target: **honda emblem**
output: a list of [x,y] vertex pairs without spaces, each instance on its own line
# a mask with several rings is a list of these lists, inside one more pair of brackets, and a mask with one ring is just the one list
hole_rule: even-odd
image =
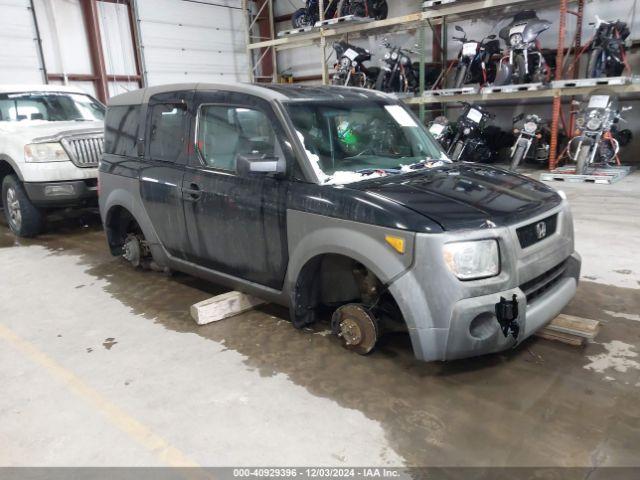
[[538,240],[545,238],[547,234],[546,222],[542,221],[538,223],[537,223],[535,227],[536,235]]

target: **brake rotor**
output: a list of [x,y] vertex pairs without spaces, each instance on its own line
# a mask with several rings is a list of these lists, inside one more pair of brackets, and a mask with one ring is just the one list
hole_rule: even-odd
[[359,304],[349,304],[339,307],[334,313],[332,319],[332,326],[334,333],[338,335],[343,341],[343,345],[348,349],[362,355],[368,354],[374,348],[378,338],[378,330],[377,321],[371,312],[363,306]]
[[137,237],[131,234],[126,240],[123,247],[123,258],[130,262],[134,267],[138,267],[141,263],[142,251],[140,243]]

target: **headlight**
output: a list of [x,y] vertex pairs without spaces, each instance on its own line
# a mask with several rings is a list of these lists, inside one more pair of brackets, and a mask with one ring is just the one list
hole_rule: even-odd
[[534,122],[526,122],[524,125],[524,129],[527,133],[532,134],[536,132],[537,128],[537,124]]
[[345,57],[343,57],[340,62],[342,67],[344,68],[348,68],[350,66],[351,62],[351,61],[349,58]]
[[397,60],[398,58],[398,54],[399,53],[395,52],[391,55],[392,60]]
[[498,275],[500,271],[500,260],[497,240],[483,240],[481,241],[474,241],[450,243],[445,245],[443,250],[445,262],[452,273],[460,280],[470,280],[490,277]]
[[597,117],[592,117],[587,123],[587,129],[592,130],[597,130],[601,127],[602,123],[602,122],[601,118]]
[[386,54],[385,52],[384,58],[387,60],[391,58],[391,55],[388,51]]
[[25,162],[52,162],[69,161],[70,159],[68,155],[60,143],[45,143],[29,144],[24,147]]
[[510,37],[510,45],[512,46],[516,46],[521,44],[523,40],[522,34],[516,33]]
[[465,127],[463,130],[463,134],[465,135],[469,135],[471,133],[471,129],[469,127]]

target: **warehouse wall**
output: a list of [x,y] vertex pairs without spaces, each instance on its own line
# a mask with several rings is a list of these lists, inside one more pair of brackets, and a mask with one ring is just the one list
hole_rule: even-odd
[[137,0],[137,11],[140,22],[141,43],[143,47],[145,69],[148,84],[153,85],[165,83],[198,81],[221,82],[247,81],[249,70],[244,27],[244,21],[240,0],[205,0],[195,1],[173,0]]
[[41,60],[39,56],[36,38],[36,32],[29,0],[4,0],[0,6],[0,41],[4,47],[0,50],[0,83],[6,84],[19,83],[42,83],[43,79]]

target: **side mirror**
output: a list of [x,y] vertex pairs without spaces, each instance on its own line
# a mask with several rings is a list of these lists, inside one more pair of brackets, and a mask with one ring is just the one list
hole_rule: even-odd
[[236,161],[236,169],[238,174],[244,176],[248,176],[252,174],[271,174],[282,175],[286,173],[286,162],[284,158],[262,154],[250,153],[252,154],[238,154]]
[[490,40],[492,40],[496,38],[496,35],[494,34],[492,34],[486,37],[486,38]]
[[143,157],[144,155],[145,148],[144,141],[143,139],[137,139],[136,144],[136,148],[137,156],[139,157]]

